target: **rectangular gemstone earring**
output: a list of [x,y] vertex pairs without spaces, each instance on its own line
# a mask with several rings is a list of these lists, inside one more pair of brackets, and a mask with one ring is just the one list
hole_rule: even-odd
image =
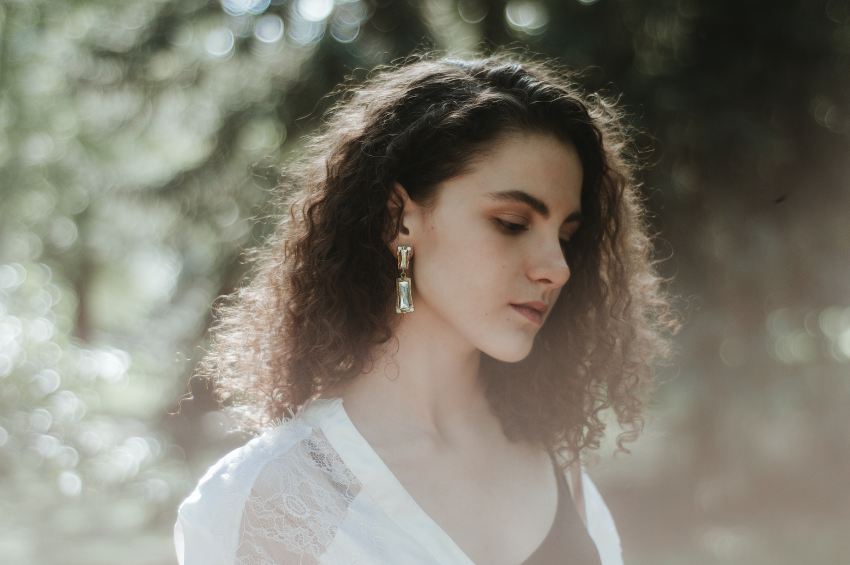
[[400,273],[396,281],[397,300],[396,305],[396,313],[406,313],[413,312],[414,308],[412,302],[412,282],[407,273],[410,266],[410,261],[412,257],[413,251],[412,245],[398,245],[398,266]]

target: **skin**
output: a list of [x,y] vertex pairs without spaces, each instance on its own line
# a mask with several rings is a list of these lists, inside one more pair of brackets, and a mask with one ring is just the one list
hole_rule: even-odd
[[[410,199],[399,183],[388,207],[402,206],[402,228],[391,248],[395,254],[397,244],[412,244],[413,313],[398,316],[394,339],[371,353],[374,363],[339,392],[350,419],[421,507],[477,562],[518,563],[540,544],[554,519],[557,487],[551,463],[543,447],[509,443],[489,406],[478,374],[481,351],[503,362],[519,362],[529,354],[540,327],[516,311],[510,304],[539,300],[553,306],[571,274],[562,247],[578,227],[578,221],[563,222],[580,209],[582,167],[575,149],[550,135],[535,133],[508,133],[495,140],[465,173],[441,183],[435,205],[428,210]],[[545,203],[550,210],[547,219],[523,203],[490,198],[489,193],[521,189]],[[506,530],[503,540],[494,543],[493,533]],[[509,228],[498,221],[521,225],[528,229]]]

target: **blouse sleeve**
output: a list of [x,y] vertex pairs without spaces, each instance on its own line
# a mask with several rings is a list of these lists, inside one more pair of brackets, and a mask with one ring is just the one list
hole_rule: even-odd
[[232,483],[233,479],[221,461],[208,470],[198,483],[193,491],[178,507],[177,518],[174,527],[174,545],[179,565],[233,565],[240,517],[244,500],[239,490]]
[[582,469],[582,480],[588,531],[598,550],[602,565],[623,565],[623,560],[620,539],[617,529],[611,514],[600,493],[586,472]]
[[270,460],[285,456],[290,447],[304,435],[301,427],[283,426],[252,440],[229,453],[213,464],[201,478],[189,496],[179,505],[173,531],[173,541],[179,565],[234,565],[240,561],[238,553],[244,537],[244,521],[250,510],[253,490],[257,478]]
[[225,553],[221,548],[219,541],[214,538],[211,531],[203,526],[201,522],[194,520],[184,512],[180,512],[174,527],[174,543],[177,559],[179,565],[198,565],[205,563],[212,565],[226,565],[224,558]]
[[270,461],[256,479],[243,509],[236,555],[237,564],[316,565],[333,541],[340,524],[345,520],[351,500],[356,493],[353,478],[332,471],[335,463],[325,454],[320,442],[315,440],[300,444],[284,457]]

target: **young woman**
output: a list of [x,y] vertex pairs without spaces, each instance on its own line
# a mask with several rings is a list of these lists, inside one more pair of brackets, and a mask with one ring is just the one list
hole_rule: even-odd
[[597,448],[605,428],[599,412],[611,407],[624,430],[617,445],[637,437],[653,364],[667,356],[675,322],[651,259],[651,244],[626,149],[628,140],[617,111],[603,97],[582,94],[568,74],[553,64],[498,55],[472,60],[421,56],[400,66],[383,68],[360,86],[347,86],[302,159],[289,168],[277,232],[260,251],[252,279],[219,311],[212,347],[200,371],[214,379],[222,404],[256,437],[212,466],[179,509],[174,540],[182,565],[247,564],[621,564],[619,534],[603,501],[579,462],[582,451]]

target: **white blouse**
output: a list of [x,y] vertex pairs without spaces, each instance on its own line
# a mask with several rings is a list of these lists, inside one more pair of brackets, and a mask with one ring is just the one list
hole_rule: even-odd
[[[204,474],[191,494],[179,505],[174,531],[174,542],[179,565],[294,564],[474,565],[472,561],[413,499],[349,419],[340,398],[312,400],[291,419],[257,437],[221,458]],[[622,565],[620,542],[614,522],[597,489],[582,468],[581,477],[585,503],[586,528],[599,553],[602,565]],[[571,493],[575,490],[567,473]]]

